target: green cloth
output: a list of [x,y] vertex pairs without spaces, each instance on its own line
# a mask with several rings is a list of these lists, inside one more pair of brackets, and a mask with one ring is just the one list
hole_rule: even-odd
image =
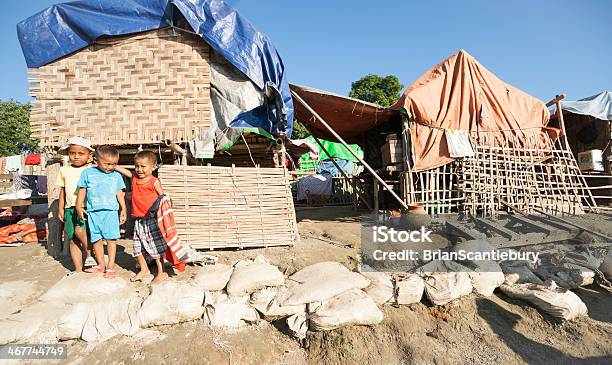
[[[314,161],[310,158],[309,153],[302,155],[300,159],[300,171],[309,171],[315,169],[319,162],[333,158],[338,159],[342,159],[359,163],[358,159],[342,144],[325,140],[319,138],[320,142],[331,155],[331,157],[323,150],[311,135],[304,139],[307,140],[319,148],[319,156],[318,160]],[[350,144],[349,147],[361,158],[363,158],[364,154],[363,150],[356,144]]]
[[87,231],[87,225],[85,220],[79,218],[75,207],[71,207],[64,210],[64,232],[68,240],[73,240],[76,227],[81,227]]

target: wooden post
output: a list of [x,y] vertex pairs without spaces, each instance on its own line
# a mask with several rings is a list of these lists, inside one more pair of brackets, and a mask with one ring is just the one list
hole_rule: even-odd
[[373,187],[374,207],[374,213],[377,214],[378,214],[379,210],[379,185],[378,181],[374,178],[373,179]]
[[59,218],[59,195],[60,189],[56,184],[56,182],[60,167],[62,166],[60,160],[53,160],[48,162],[46,167],[47,185],[48,211],[48,228],[47,249],[48,255],[58,258],[62,255],[63,238],[62,231],[63,225]]
[[[573,157],[573,151],[571,151],[571,148],[567,139],[567,137],[563,115],[561,105],[561,101],[566,95],[558,95],[555,99],[556,110],[560,126],[563,135],[563,139],[566,148],[570,153]],[[592,208],[595,213],[598,213],[597,209],[597,205],[590,190],[589,191],[588,186],[581,171],[578,171],[577,175],[586,189],[585,189],[588,195],[591,200],[590,203],[587,199],[587,203],[591,209]],[[591,207],[591,202],[593,203]]]
[[291,91],[292,96],[304,106],[339,142],[343,144],[352,155],[363,164],[366,169],[379,181],[381,185],[385,187],[397,202],[406,210],[410,209],[408,206],[393,190],[376,172],[368,163],[355,152],[341,136],[336,133],[330,125],[326,122],[298,95],[293,91]]

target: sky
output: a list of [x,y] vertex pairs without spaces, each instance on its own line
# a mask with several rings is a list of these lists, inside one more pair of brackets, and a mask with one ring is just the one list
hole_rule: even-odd
[[[228,0],[240,13],[271,38],[284,61],[290,82],[347,95],[353,82],[367,74],[396,75],[406,88],[430,68],[460,49],[465,49],[501,79],[546,102],[559,93],[567,94],[567,100],[577,100],[612,88],[612,0],[571,1],[563,0],[514,1],[466,0],[389,1],[331,0],[290,1],[284,0]],[[0,41],[3,49],[0,55],[0,100],[29,101],[26,65],[16,36],[16,23],[59,1],[39,0],[9,0],[0,4]]]

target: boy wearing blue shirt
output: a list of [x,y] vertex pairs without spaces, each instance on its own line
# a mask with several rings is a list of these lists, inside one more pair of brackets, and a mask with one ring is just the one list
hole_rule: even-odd
[[[114,170],[119,160],[119,153],[115,147],[108,145],[102,145],[96,149],[97,166],[84,170],[77,185],[79,189],[77,197],[76,211],[78,216],[83,220],[87,215],[90,237],[90,241],[93,245],[96,259],[98,265],[85,271],[92,273],[104,273],[104,278],[113,278],[117,276],[114,267],[116,252],[116,240],[120,238],[120,231],[119,226],[125,222],[127,218],[125,199],[125,186],[122,175]],[[103,241],[107,241],[109,263],[105,266]],[[83,210],[83,204],[86,200],[87,210]]]

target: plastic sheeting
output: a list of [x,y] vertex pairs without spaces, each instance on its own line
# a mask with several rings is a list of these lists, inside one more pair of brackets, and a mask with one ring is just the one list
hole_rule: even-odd
[[438,167],[453,161],[449,154],[448,147],[444,133],[444,129],[463,130],[470,132],[493,132],[495,137],[508,139],[515,138],[520,141],[526,141],[528,136],[539,136],[543,133],[551,133],[555,139],[557,131],[545,128],[549,120],[549,112],[543,102],[500,80],[465,51],[461,50],[427,72],[409,87],[392,109],[405,109],[410,119],[418,123],[412,123],[412,151],[415,164],[413,171],[420,171]]
[[[612,120],[612,92],[608,91],[605,91],[598,94],[576,101],[562,101],[560,102],[562,110],[577,114],[588,115],[603,120]],[[551,116],[556,112],[556,106],[551,106]]]
[[82,0],[52,6],[19,23],[17,27],[18,36],[28,67],[37,68],[88,46],[101,36],[115,36],[152,30],[174,25],[180,13],[197,34],[241,72],[247,76],[260,90],[266,101],[263,105],[240,113],[233,119],[231,126],[261,128],[274,134],[284,131],[290,137],[293,123],[293,105],[283,62],[269,38],[257,30],[230,6],[219,0]]

